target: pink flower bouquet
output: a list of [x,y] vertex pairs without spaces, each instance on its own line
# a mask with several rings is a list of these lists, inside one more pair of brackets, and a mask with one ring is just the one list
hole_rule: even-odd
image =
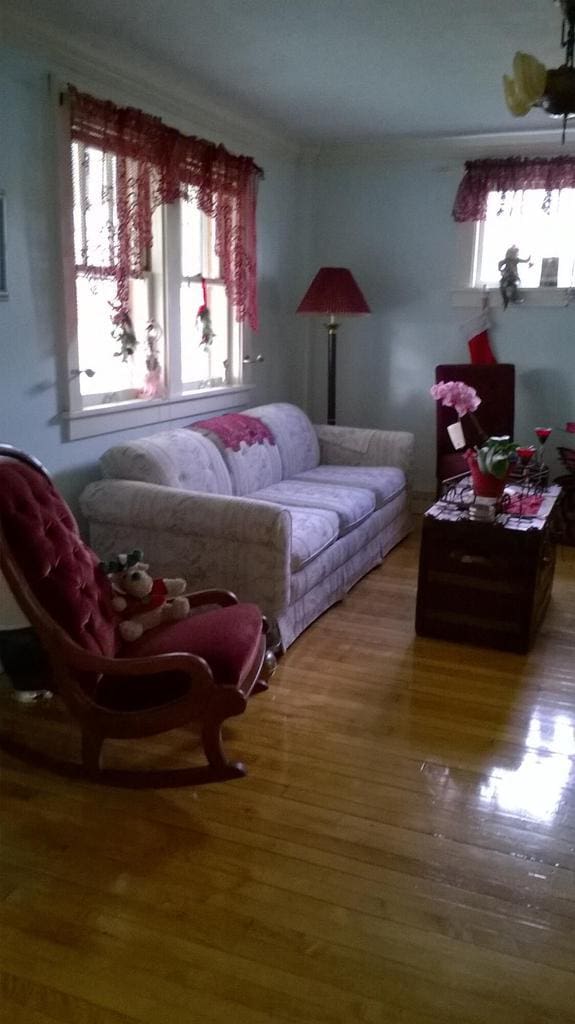
[[460,421],[461,417],[468,414],[472,415],[482,401],[474,388],[460,381],[451,381],[445,382],[441,381],[431,387],[430,394],[445,406],[454,408],[459,416],[458,421],[448,426],[447,430],[454,448],[458,450],[466,446],[464,432]]
[[430,393],[433,398],[440,401],[445,406],[455,408],[459,418],[469,413],[473,413],[481,403],[481,400],[473,387],[467,385],[461,381],[451,381],[445,382],[441,381],[431,387]]

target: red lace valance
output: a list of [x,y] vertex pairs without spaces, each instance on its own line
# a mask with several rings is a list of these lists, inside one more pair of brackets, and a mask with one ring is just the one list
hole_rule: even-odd
[[247,321],[253,329],[257,329],[256,250],[256,209],[257,187],[263,172],[251,158],[229,153],[224,147],[193,136],[187,136],[164,124],[160,119],[133,108],[123,108],[80,92],[69,86],[72,140],[116,157],[115,204],[113,219],[115,242],[109,274],[117,279],[118,301],[117,322],[128,310],[129,278],[141,276],[145,268],[146,250],[152,243],[152,213],[162,204],[190,198],[190,189],[199,208],[215,221],[215,249],[228,296],[239,322]]
[[503,159],[485,159],[465,162],[465,174],[459,186],[452,213],[455,220],[460,222],[485,220],[488,194],[493,191],[503,193],[532,189],[543,189],[549,191],[566,188],[575,188],[575,157],[562,156],[547,159],[514,157]]

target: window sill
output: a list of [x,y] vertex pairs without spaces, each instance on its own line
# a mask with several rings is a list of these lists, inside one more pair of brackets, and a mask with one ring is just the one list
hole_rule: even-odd
[[[523,302],[509,305],[507,309],[532,306],[545,307],[566,307],[575,303],[575,288],[541,287],[537,288],[518,288]],[[452,306],[456,308],[468,308],[481,310],[484,306],[484,300],[487,295],[489,306],[493,308],[502,308],[502,301],[499,289],[495,287],[484,290],[480,288],[466,288],[454,290],[452,294]]]
[[199,390],[171,398],[159,400],[136,400],[120,403],[95,406],[79,412],[68,412],[63,414],[67,432],[67,440],[72,441],[108,433],[118,432],[129,429],[162,424],[169,425],[172,421],[209,414],[244,406],[249,403],[249,395],[253,389],[245,385],[232,386]]

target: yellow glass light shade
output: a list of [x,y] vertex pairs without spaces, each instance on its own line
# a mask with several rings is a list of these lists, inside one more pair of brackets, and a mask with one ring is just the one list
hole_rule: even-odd
[[544,94],[547,76],[547,72],[545,66],[533,56],[519,51],[515,55],[513,63],[513,77],[505,75],[503,79],[504,92],[507,105],[511,113],[515,116],[525,116],[533,106],[539,104]]
[[545,66],[535,57],[527,53],[516,52],[513,63],[513,73],[517,89],[523,99],[533,105],[540,101],[545,89],[547,72]]
[[510,112],[517,117],[526,115],[531,108],[531,104],[521,97],[517,90],[515,80],[507,75],[503,75],[503,81],[504,93],[507,106]]

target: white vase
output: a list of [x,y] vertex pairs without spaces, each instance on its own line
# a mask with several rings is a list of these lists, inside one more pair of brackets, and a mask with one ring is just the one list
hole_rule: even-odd
[[467,446],[460,419],[456,421],[456,422],[448,426],[447,430],[454,449],[459,450]]

